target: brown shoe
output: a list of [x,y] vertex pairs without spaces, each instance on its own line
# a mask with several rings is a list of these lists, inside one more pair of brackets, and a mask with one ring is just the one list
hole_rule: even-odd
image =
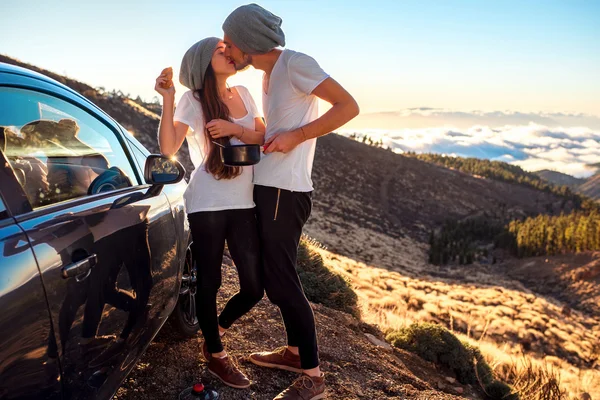
[[291,352],[285,346],[277,349],[271,352],[254,353],[250,355],[249,360],[256,365],[269,368],[274,368],[298,373],[302,373],[301,363],[299,355],[296,355]]
[[246,376],[239,368],[234,358],[229,355],[223,358],[211,357],[208,363],[208,371],[223,382],[224,384],[234,388],[242,389],[247,388],[251,385],[251,381]]
[[277,396],[274,400],[317,400],[326,398],[324,375],[322,373],[320,377],[311,377],[304,374],[295,381],[292,385]]

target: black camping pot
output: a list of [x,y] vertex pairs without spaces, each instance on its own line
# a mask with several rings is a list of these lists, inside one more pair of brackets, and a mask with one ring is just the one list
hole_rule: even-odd
[[219,146],[221,158],[224,164],[228,166],[244,166],[255,165],[260,161],[261,155],[261,151],[260,146],[256,144],[242,145],[232,145],[224,146],[215,142]]

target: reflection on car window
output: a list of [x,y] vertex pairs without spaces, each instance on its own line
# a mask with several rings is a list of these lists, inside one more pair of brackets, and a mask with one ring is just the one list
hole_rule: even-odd
[[17,179],[24,189],[33,208],[84,196],[132,186],[132,181],[135,177],[128,158],[113,131],[97,119],[78,107],[57,98],[36,92],[21,89],[3,88],[0,91],[0,102],[4,105],[0,110],[0,143]]
[[7,217],[7,210],[4,204],[4,203],[0,197],[0,220],[1,220]]

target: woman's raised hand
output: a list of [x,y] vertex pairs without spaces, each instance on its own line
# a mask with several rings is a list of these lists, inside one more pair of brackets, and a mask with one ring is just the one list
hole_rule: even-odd
[[156,79],[155,90],[164,97],[167,96],[172,96],[175,94],[175,90],[174,85],[172,80],[173,76],[173,71],[171,67],[163,69],[161,73]]

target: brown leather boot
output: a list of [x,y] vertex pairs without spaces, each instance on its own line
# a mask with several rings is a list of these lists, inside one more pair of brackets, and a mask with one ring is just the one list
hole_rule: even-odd
[[250,355],[249,360],[256,365],[264,367],[284,370],[298,373],[302,373],[301,363],[299,354],[298,356],[289,351],[286,346],[277,349],[271,352],[254,353]]
[[223,358],[210,357],[208,364],[208,371],[223,382],[224,384],[234,388],[242,389],[247,388],[251,385],[251,381],[247,377],[239,368],[234,358],[229,355]]
[[304,374],[299,378],[289,387],[277,396],[274,400],[318,400],[326,398],[324,375],[322,373],[320,377],[311,377]]

